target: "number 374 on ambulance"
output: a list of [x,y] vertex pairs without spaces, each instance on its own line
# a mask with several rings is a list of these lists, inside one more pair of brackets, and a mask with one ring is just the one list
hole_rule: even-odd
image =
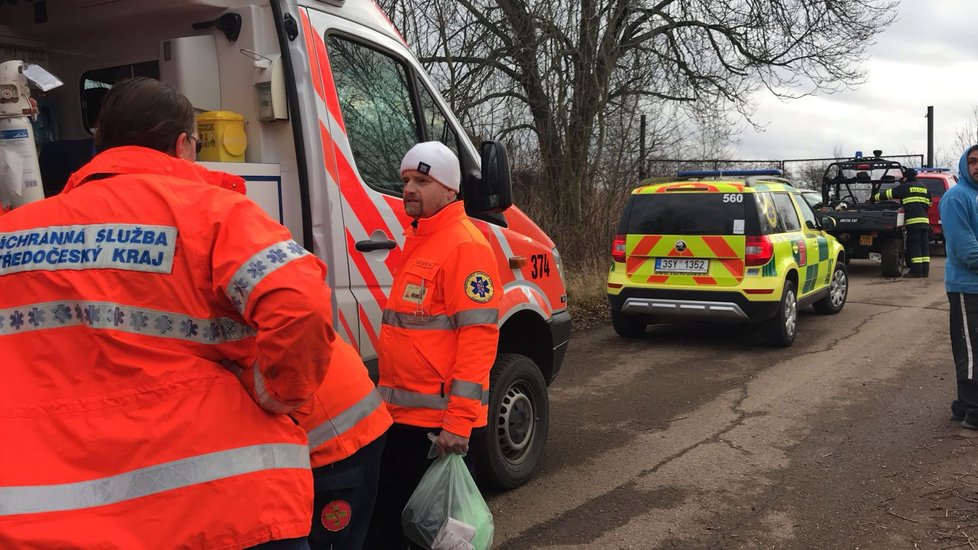
[[489,426],[483,438],[472,440],[473,456],[484,485],[512,488],[527,481],[541,458],[548,429],[548,387],[561,366],[571,331],[560,259],[554,244],[536,224],[511,203],[510,173],[504,149],[496,141],[473,145],[398,31],[372,0],[182,0],[127,2],[75,0],[68,2],[0,3],[0,62],[19,59],[45,68],[67,84],[37,96],[39,117],[34,125],[45,192],[54,193],[84,155],[92,156],[92,128],[105,92],[118,80],[133,75],[156,77],[182,91],[199,111],[198,128],[203,146],[199,158],[213,168],[244,176],[250,196],[291,231],[295,239],[328,263],[337,332],[357,346],[368,367],[376,368],[376,349],[383,311],[410,221],[403,212],[399,168],[402,155],[417,142],[439,139],[460,158],[463,177],[461,191],[467,211],[492,244],[502,275],[499,349],[491,375]]

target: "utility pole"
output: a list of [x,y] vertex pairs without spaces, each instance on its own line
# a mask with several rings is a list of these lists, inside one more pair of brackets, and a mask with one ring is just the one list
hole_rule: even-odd
[[926,115],[927,121],[927,167],[933,167],[934,139],[934,106],[928,106]]

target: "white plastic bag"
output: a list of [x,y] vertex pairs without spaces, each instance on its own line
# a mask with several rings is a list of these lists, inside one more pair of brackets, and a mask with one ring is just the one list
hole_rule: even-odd
[[491,512],[469,472],[461,456],[457,454],[447,454],[434,461],[420,481],[402,513],[402,527],[405,535],[417,544],[437,550],[447,549],[456,550],[487,550],[491,548],[494,529]]

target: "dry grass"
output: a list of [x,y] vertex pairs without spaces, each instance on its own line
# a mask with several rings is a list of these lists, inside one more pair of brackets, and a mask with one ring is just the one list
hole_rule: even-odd
[[610,258],[593,258],[585,262],[572,266],[568,266],[566,278],[568,297],[568,310],[572,317],[573,331],[582,331],[610,323],[607,300],[606,287]]

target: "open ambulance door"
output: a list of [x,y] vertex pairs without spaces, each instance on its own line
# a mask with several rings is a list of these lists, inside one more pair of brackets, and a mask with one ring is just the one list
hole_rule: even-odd
[[351,292],[357,303],[361,357],[368,361],[376,357],[382,317],[404,241],[404,231],[410,222],[403,209],[400,161],[409,148],[421,141],[438,140],[446,144],[461,159],[463,174],[477,169],[475,150],[467,140],[460,137],[457,122],[448,115],[401,41],[393,36],[336,16],[310,9],[304,13],[302,25],[313,68],[324,157],[335,163],[328,174],[327,185],[339,188],[349,262]]

